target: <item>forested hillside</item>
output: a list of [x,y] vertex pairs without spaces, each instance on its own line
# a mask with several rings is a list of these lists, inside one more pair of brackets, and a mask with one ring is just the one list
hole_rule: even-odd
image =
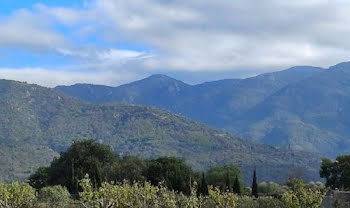
[[17,179],[23,180],[40,166],[46,165],[61,151],[66,149],[74,139],[88,137],[109,145],[117,152],[124,155],[135,155],[147,158],[153,158],[166,155],[182,157],[192,166],[198,170],[221,164],[234,163],[241,167],[248,182],[254,166],[259,170],[259,176],[261,180],[284,181],[286,176],[295,169],[302,169],[308,179],[318,179],[319,157],[312,154],[287,150],[279,149],[266,145],[255,144],[232,136],[224,132],[212,129],[202,124],[191,121],[180,116],[150,107],[122,104],[93,104],[84,102],[72,97],[64,95],[52,89],[13,81],[0,80],[0,155],[0,180],[5,181]]
[[180,114],[195,120],[219,128],[226,128],[231,127],[231,123],[249,109],[262,101],[273,93],[292,83],[322,72],[322,68],[310,67],[305,66],[303,67],[296,67],[283,71],[265,74],[250,78],[244,79],[230,79],[204,83],[192,86],[164,75],[154,75],[139,81],[117,87],[111,87],[98,85],[82,84],[78,84],[71,86],[59,86],[54,89],[62,92],[94,103],[113,102],[118,102],[136,104],[149,105],[168,110],[172,112]]
[[241,137],[263,143],[290,149],[315,152],[332,157],[350,152],[350,119],[350,63],[342,63],[326,69],[311,67],[295,67],[283,71],[265,74],[250,78],[244,79],[223,80],[191,86],[164,76],[154,76],[140,81],[114,88],[89,85],[75,85],[68,87],[61,86],[56,89],[65,93],[93,102],[120,102],[150,105],[166,109],[173,112],[178,113],[195,120],[232,133]]

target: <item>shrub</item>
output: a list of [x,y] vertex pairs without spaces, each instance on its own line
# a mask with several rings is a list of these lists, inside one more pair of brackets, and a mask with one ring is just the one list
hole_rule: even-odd
[[237,208],[287,208],[287,207],[284,202],[281,201],[281,200],[270,197],[264,197],[256,198],[248,197],[244,196],[246,197],[242,197],[238,200],[238,204]]
[[14,182],[14,183],[8,185],[4,184],[0,184],[0,207],[5,208],[28,208],[32,207],[35,200],[35,191],[29,184],[25,183]]
[[288,208],[319,208],[322,202],[322,201],[324,194],[319,190],[314,190],[307,187],[302,181],[298,180],[293,180],[288,182],[289,187],[290,186],[291,190],[283,195],[282,200],[284,201]]
[[62,207],[66,207],[70,202],[71,201],[71,197],[66,187],[63,187],[59,185],[55,185],[57,186],[45,187],[41,189],[40,190],[38,197],[38,201],[44,203],[45,203],[51,207],[56,208]]

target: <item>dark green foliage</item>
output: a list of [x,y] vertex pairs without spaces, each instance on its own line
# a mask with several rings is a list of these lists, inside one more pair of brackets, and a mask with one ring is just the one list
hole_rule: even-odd
[[321,177],[326,179],[326,186],[333,188],[333,189],[350,190],[350,155],[341,155],[343,156],[338,156],[334,162],[333,162],[329,159],[323,159],[320,171],[320,175]]
[[31,175],[28,180],[30,185],[34,188],[38,190],[44,187],[48,186],[49,174],[50,167],[39,167],[34,174]]
[[[232,163],[237,164],[245,174],[245,181],[250,181],[249,170],[256,164],[261,174],[261,179],[266,181],[275,180],[280,182],[284,181],[285,176],[289,170],[297,166],[307,170],[306,174],[314,181],[318,180],[319,157],[308,153],[293,151],[288,151],[245,141],[221,131],[216,130],[176,115],[149,107],[120,104],[90,104],[62,94],[54,90],[34,85],[11,81],[0,80],[0,167],[0,181],[24,180],[39,167],[48,165],[61,152],[66,150],[71,145],[72,141],[78,138],[91,138],[102,143],[110,145],[112,150],[123,155],[133,155],[143,158],[156,158],[164,156],[185,157],[187,164],[197,170],[202,171],[214,166]],[[104,173],[96,168],[97,174]],[[107,179],[114,180],[113,176]]]
[[239,194],[237,195],[241,195],[242,189],[241,183],[237,176],[236,176],[235,180],[233,184],[233,189],[232,189],[234,193]]
[[230,192],[231,192],[231,184],[229,170],[227,170],[225,181],[225,191]]
[[137,181],[140,182],[146,181],[146,174],[145,176],[148,167],[147,165],[147,161],[146,161],[134,156],[126,156],[121,160],[117,173],[118,173],[117,180],[120,181],[127,180],[131,182]]
[[240,180],[242,181],[241,174],[241,173],[238,167],[234,165],[225,165],[227,166],[214,167],[208,170],[207,175],[208,184],[213,186],[220,187],[222,191],[231,190],[231,181],[234,181],[236,177]]
[[43,180],[38,176],[47,176],[47,185],[61,185],[67,187],[71,193],[77,193],[79,190],[79,182],[87,173],[95,186],[99,186],[106,179],[108,167],[112,166],[118,162],[118,156],[111,150],[109,146],[98,143],[92,140],[74,141],[72,145],[66,152],[61,153],[60,157],[53,160],[49,168],[45,168],[49,176],[41,174],[43,169],[39,169],[35,174],[30,177],[31,184],[36,186],[36,188],[41,188],[37,184]]
[[207,196],[208,194],[208,182],[207,184],[205,173],[202,173],[201,181],[200,182],[198,188],[198,192],[197,190],[198,195],[200,195]]
[[253,177],[252,188],[252,196],[255,196],[257,199],[258,195],[258,189],[257,178],[256,169],[254,169]]
[[149,163],[146,175],[148,180],[154,185],[158,185],[159,183],[164,182],[167,187],[171,190],[174,190],[186,194],[190,193],[191,182],[195,181],[195,174],[189,166],[185,164],[184,160],[172,157],[163,157],[155,160],[150,160]]

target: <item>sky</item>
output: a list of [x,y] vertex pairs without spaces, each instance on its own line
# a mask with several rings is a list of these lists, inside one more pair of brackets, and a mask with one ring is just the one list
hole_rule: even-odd
[[0,79],[8,79],[28,82],[50,87],[58,85],[70,85],[76,83],[89,83],[115,86],[143,78],[153,74],[165,74],[192,84],[211,80],[248,77],[267,72],[276,71],[299,65],[308,65],[326,67],[350,60],[350,41],[348,37],[350,33],[350,0],[295,0],[291,1],[271,0],[237,0],[233,1],[221,0],[69,0],[44,0],[38,1],[0,0]]

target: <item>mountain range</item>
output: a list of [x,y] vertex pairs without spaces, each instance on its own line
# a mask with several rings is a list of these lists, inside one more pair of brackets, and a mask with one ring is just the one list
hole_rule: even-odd
[[190,85],[163,75],[156,75],[128,84],[116,87],[111,87],[86,84],[78,84],[70,86],[59,86],[54,89],[66,94],[80,98],[84,100],[96,103],[113,102],[148,105],[164,109],[187,117],[210,126],[227,131],[240,137],[262,143],[285,148],[319,153],[331,157],[350,152],[350,62],[344,62],[326,69],[308,66],[300,66],[277,72],[268,73],[245,79],[229,79],[210,82],[194,85]]
[[[0,181],[24,180],[40,166],[48,165],[51,160],[69,147],[73,140],[84,138],[91,138],[111,146],[113,150],[122,155],[134,155],[146,158],[153,158],[163,156],[175,156],[183,158],[196,170],[204,170],[210,167],[224,164],[233,163],[241,167],[246,181],[250,181],[252,170],[256,167],[258,171],[259,180],[283,182],[288,174],[295,170],[303,170],[307,179],[312,180],[317,180],[320,161],[320,156],[310,153],[283,149],[244,140],[223,131],[218,130],[169,112],[151,107],[128,104],[93,104],[61,93],[56,90],[20,82],[5,80],[0,80]],[[163,76],[156,76],[151,78],[164,94],[155,94],[153,100],[160,100],[162,95],[171,97],[189,86],[181,82],[175,81]],[[147,85],[148,79],[138,83]],[[158,83],[164,81],[164,90]],[[170,88],[168,84],[169,80],[173,82]],[[108,87],[96,88],[109,89]],[[149,102],[153,101],[149,98]]]

